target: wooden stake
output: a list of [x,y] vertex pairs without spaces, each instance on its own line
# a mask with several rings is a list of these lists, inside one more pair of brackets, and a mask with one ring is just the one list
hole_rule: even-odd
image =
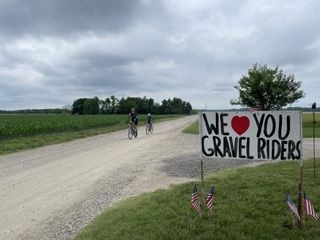
[[204,187],[204,176],[203,161],[201,157],[200,167],[201,171],[201,178],[202,192],[202,199],[205,200],[205,196],[204,189],[205,185]]
[[298,211],[300,218],[300,222],[298,219],[298,226],[301,228],[303,228],[304,222],[303,224],[304,219],[303,202],[303,136],[302,127],[303,125],[301,113],[300,111],[300,123],[301,125],[300,130],[301,146],[300,165],[300,180],[298,186]]
[[300,221],[299,219],[298,224],[299,228],[303,228],[304,223],[304,219],[303,200],[303,167],[301,164],[300,169],[300,181],[298,185],[298,210],[300,217]]
[[314,171],[314,183],[315,185],[316,174],[316,170],[315,155],[315,122],[316,124],[315,119],[315,113],[313,110],[313,163],[314,167],[313,165]]
[[[206,200],[205,199],[204,186],[204,177],[203,160],[203,156],[201,148],[200,150],[200,171],[201,177],[202,193],[202,199]],[[202,126],[201,115],[201,111],[199,111],[199,140],[202,132]],[[198,146],[201,146],[201,142],[200,140],[200,145]]]

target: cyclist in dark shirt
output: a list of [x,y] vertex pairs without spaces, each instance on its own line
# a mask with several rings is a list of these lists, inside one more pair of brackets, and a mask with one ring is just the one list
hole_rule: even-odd
[[138,124],[138,115],[135,110],[135,108],[131,108],[131,112],[129,114],[130,122],[133,122],[135,125],[136,127]]

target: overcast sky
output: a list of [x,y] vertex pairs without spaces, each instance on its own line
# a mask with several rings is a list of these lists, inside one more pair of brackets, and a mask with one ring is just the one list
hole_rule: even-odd
[[136,96],[153,98],[159,102],[165,98],[179,97],[191,103],[195,109],[206,107],[214,109],[231,108],[230,100],[239,96],[233,87],[254,63],[273,67],[277,65],[287,73],[295,75],[297,80],[302,81],[302,88],[307,96],[294,105],[309,107],[311,103],[320,99],[320,1],[316,0],[267,0],[263,1],[251,0],[244,1],[200,0],[68,0],[0,0],[0,109],[46,108],[59,107],[70,104],[77,98],[98,96],[103,99],[111,95],[119,97]]

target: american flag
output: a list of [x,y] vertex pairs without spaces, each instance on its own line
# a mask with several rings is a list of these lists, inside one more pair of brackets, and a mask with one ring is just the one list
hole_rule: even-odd
[[318,221],[319,220],[319,216],[318,215],[315,211],[311,203],[310,199],[307,198],[307,195],[304,191],[304,204],[305,210],[307,214],[308,215],[312,216],[314,219]]
[[287,192],[286,200],[288,205],[291,210],[295,215],[298,219],[300,222],[300,216],[298,212],[298,210],[295,205],[288,193]]
[[200,212],[200,205],[199,198],[197,193],[197,189],[196,185],[193,185],[192,190],[192,196],[191,200],[192,206],[197,212]]
[[215,197],[215,191],[214,186],[212,186],[210,192],[208,194],[206,201],[206,205],[208,209],[212,210],[213,206],[213,204]]

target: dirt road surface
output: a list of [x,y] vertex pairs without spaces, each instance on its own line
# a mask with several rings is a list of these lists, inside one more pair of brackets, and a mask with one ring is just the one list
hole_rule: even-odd
[[6,240],[11,239],[68,239],[82,226],[86,223],[104,207],[131,196],[137,195],[144,191],[148,191],[167,186],[172,183],[184,181],[182,178],[168,177],[165,172],[159,170],[162,159],[176,156],[182,152],[186,154],[198,151],[193,138],[182,138],[181,130],[196,119],[196,115],[172,121],[155,124],[154,134],[146,136],[144,128],[140,127],[138,139],[128,140],[127,130],[83,139],[67,143],[50,146],[1,157],[0,158],[0,239]]
[[[106,207],[111,206],[119,201],[145,192],[167,187],[171,184],[183,182],[192,179],[197,173],[190,175],[189,170],[195,171],[199,157],[198,136],[183,134],[180,130],[196,120],[197,116],[191,116],[172,121],[155,124],[154,134],[146,136],[143,128],[139,127],[139,135],[137,139],[128,140],[126,130],[82,139],[66,143],[49,146],[0,157],[0,240],[19,239],[70,239],[86,224]],[[220,169],[248,163],[244,161],[233,161],[231,165],[223,161],[216,161],[213,168]],[[305,141],[306,146],[310,146],[310,141]]]

